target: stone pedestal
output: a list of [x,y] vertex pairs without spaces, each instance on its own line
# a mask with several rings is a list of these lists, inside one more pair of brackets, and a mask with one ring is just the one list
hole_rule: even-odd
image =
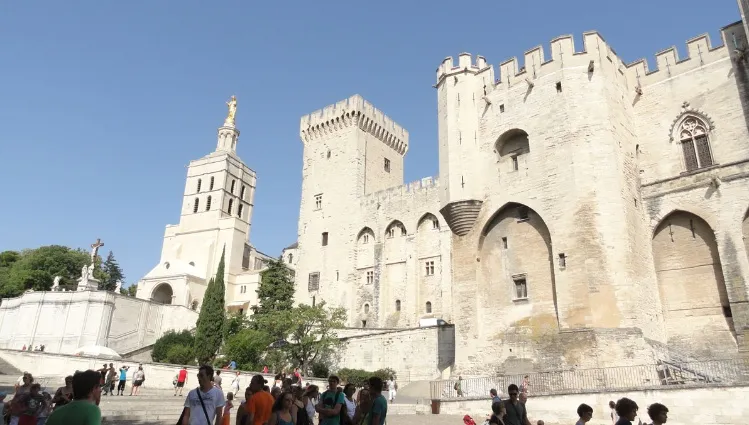
[[83,276],[78,278],[78,282],[77,291],[95,291],[99,289],[99,285],[100,281],[96,279],[91,276],[87,277]]

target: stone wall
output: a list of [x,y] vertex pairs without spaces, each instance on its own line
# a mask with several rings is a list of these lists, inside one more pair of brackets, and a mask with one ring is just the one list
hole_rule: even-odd
[[[656,402],[664,404],[669,408],[668,423],[674,425],[710,424],[719,425],[744,425],[749,414],[749,386],[739,387],[712,387],[681,389],[670,389],[622,392],[608,392],[531,397],[527,403],[529,418],[534,425],[539,418],[547,424],[571,424],[578,420],[576,409],[583,402],[594,408],[593,418],[588,424],[595,425],[610,425],[608,402],[625,397],[633,399],[639,406],[639,418],[644,423],[652,422],[647,415],[647,406]],[[489,397],[460,400],[440,400],[440,414],[470,415],[479,423],[490,410],[491,402]]]
[[[45,386],[55,388],[64,384],[64,377],[73,373],[78,370],[97,369],[101,368],[103,364],[113,362],[116,368],[126,364],[131,367],[128,376],[128,388],[134,372],[139,364],[129,360],[114,361],[102,358],[73,356],[71,355],[33,352],[25,352],[14,350],[0,349],[0,358],[22,371],[27,371],[40,378]],[[143,390],[158,389],[173,389],[172,381],[179,369],[179,366],[158,363],[142,362],[146,379]],[[188,367],[188,385],[197,385],[196,375],[198,367]],[[248,386],[251,376],[256,372],[243,371],[240,380],[241,389]],[[328,385],[325,380],[312,379],[306,381],[324,388]],[[223,380],[224,387],[227,391],[232,378],[228,376],[229,372],[222,371],[222,375],[226,374]],[[272,385],[273,375],[264,375]]]
[[337,367],[355,368],[371,371],[387,368],[395,369],[399,382],[437,379],[445,374],[449,375],[450,367],[454,361],[454,326],[449,326],[423,328],[405,329],[394,331],[382,331],[364,335],[352,336],[342,338],[343,346],[335,356]]
[[77,348],[93,345],[107,346],[122,354],[130,352],[152,344],[167,330],[179,330],[193,328],[199,314],[185,307],[174,305],[165,305],[105,291],[82,291],[78,292],[31,292],[16,298],[4,299],[0,308],[0,348],[20,349],[25,345],[31,347],[44,344],[46,352],[73,353]]

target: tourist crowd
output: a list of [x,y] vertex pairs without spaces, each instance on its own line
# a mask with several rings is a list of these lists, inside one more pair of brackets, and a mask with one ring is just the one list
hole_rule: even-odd
[[[507,391],[509,397],[506,401],[501,399],[496,389],[491,389],[489,393],[492,402],[491,407],[492,412],[487,419],[487,425],[531,425],[526,407],[528,402],[530,382],[526,375],[519,388],[516,384],[509,385]],[[635,401],[625,397],[620,399],[616,402],[610,400],[609,405],[610,411],[608,415],[612,425],[643,425],[648,422],[643,423],[638,417],[639,407]],[[647,413],[651,420],[651,425],[664,425],[667,421],[668,408],[661,403],[653,403],[647,409]],[[585,403],[579,405],[576,412],[579,418],[575,425],[584,425],[592,419],[594,409]],[[454,388],[462,396],[461,381],[460,377]],[[463,419],[466,424],[474,423],[469,415]],[[544,420],[538,420],[536,425],[544,425]]]

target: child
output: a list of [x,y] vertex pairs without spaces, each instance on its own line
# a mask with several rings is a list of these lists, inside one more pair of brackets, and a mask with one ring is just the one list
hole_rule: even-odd
[[223,418],[223,425],[230,425],[230,412],[233,407],[233,400],[234,396],[232,392],[227,393],[227,399],[224,407]]
[[42,407],[39,412],[36,425],[44,425],[48,417],[52,411],[52,399],[51,395],[47,392],[42,393],[44,399]]
[[583,425],[592,419],[593,409],[592,407],[588,405],[583,403],[578,407],[577,412],[580,419],[577,421],[576,425]]

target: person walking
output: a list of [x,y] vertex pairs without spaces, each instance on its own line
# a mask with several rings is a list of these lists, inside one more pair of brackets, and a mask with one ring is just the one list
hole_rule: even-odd
[[504,419],[504,423],[507,425],[531,425],[527,415],[527,413],[525,405],[519,401],[519,389],[517,385],[511,383],[508,387],[509,400],[504,401],[506,413]]
[[223,421],[223,408],[226,403],[223,392],[213,384],[213,377],[214,371],[212,367],[208,365],[204,365],[199,368],[198,375],[198,379],[199,387],[190,391],[187,396],[181,418],[181,425],[222,425]]
[[383,386],[383,382],[381,378],[377,377],[372,377],[368,379],[370,395],[372,402],[368,418],[366,425],[385,425],[386,421],[388,407],[386,398],[382,394]]
[[295,425],[295,422],[292,416],[291,411],[292,405],[293,407],[294,397],[290,391],[284,391],[274,403],[272,408],[272,412],[266,425]]
[[267,424],[271,414],[273,405],[275,401],[272,395],[268,392],[263,390],[264,385],[266,382],[262,375],[253,376],[249,387],[253,394],[246,406],[247,416],[246,425],[262,425]]
[[115,379],[117,375],[112,362],[110,363],[107,369],[105,376],[105,382],[103,392],[104,395],[113,395],[114,383]]
[[186,366],[182,366],[184,367],[178,372],[176,381],[175,388],[174,396],[182,396],[183,390],[188,378],[188,374]]
[[231,387],[233,391],[236,395],[240,393],[240,376],[241,372],[237,371],[231,382]]
[[82,372],[77,372],[73,375],[72,384],[74,396],[73,401],[59,408],[55,409],[46,421],[46,425],[100,425],[102,420],[101,416],[101,412],[98,406],[101,398],[101,387],[100,385],[101,375],[98,371],[89,370]]

